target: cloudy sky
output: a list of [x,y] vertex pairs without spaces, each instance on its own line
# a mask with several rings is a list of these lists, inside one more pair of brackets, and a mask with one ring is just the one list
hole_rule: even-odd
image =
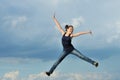
[[[118,62],[120,57],[120,9],[119,11],[120,5],[120,0],[47,0],[49,1],[41,0],[0,0],[0,80],[57,80],[120,80],[120,63]],[[47,77],[43,72],[48,71],[53,64],[58,58],[62,51],[61,38],[62,37],[55,25],[52,19],[53,13],[56,13],[56,17],[64,29],[65,24],[72,24],[74,27],[74,33],[81,31],[85,31],[92,30],[93,35],[83,35],[79,37],[73,39],[73,43],[75,47],[82,53],[87,56],[99,62],[100,66],[96,68],[90,64],[76,57],[77,56],[70,55],[64,59],[64,60],[57,68],[54,73],[51,77]]]

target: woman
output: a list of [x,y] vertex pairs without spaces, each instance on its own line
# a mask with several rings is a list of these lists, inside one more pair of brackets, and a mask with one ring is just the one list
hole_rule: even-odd
[[62,54],[58,60],[56,61],[49,71],[50,72],[46,72],[46,75],[50,76],[56,68],[61,61],[68,55],[71,54],[75,55],[80,58],[90,63],[96,67],[98,67],[98,62],[94,61],[91,59],[83,55],[82,53],[75,49],[73,45],[71,44],[72,38],[77,37],[84,34],[92,34],[92,32],[90,31],[84,32],[80,32],[73,34],[73,31],[74,29],[72,25],[66,25],[65,27],[66,31],[64,31],[59,23],[55,17],[55,16],[54,14],[53,19],[57,27],[61,33],[62,35],[62,40],[63,50]]

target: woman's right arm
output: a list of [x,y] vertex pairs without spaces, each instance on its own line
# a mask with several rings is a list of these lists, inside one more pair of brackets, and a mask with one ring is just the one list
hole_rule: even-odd
[[63,35],[65,32],[62,28],[60,24],[55,17],[55,14],[53,17],[53,21],[54,21],[58,29],[61,33]]

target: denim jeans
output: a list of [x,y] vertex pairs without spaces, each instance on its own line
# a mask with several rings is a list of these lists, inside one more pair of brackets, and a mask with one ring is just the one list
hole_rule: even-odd
[[64,50],[62,54],[59,58],[54,64],[51,68],[49,72],[52,74],[53,72],[56,68],[67,55],[72,54],[88,62],[92,64],[94,64],[94,62],[96,62],[91,59],[85,56],[77,50],[75,49],[70,53],[68,53],[65,51]]

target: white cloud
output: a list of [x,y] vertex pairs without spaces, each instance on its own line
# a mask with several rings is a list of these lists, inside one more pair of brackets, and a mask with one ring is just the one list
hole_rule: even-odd
[[50,1],[52,5],[58,5],[59,1],[60,0],[52,0]]
[[120,35],[118,34],[114,35],[113,35],[106,40],[108,41],[106,42],[111,43],[115,41],[118,41],[120,37]]
[[77,18],[72,18],[71,21],[63,23],[61,24],[63,25],[70,24],[74,26],[74,27],[78,27],[82,25],[80,24],[83,24],[85,21],[85,19],[81,16]]
[[14,72],[9,72],[5,74],[4,75],[2,79],[3,80],[18,80],[19,72],[20,71],[12,71]]
[[[11,41],[11,42],[19,44],[20,42],[24,42],[24,41],[28,40],[25,44],[30,41],[34,40],[36,37],[36,35],[38,39],[38,35],[41,35],[39,34],[43,32],[39,30],[41,29],[41,27],[37,27],[36,29],[36,25],[34,28],[33,24],[34,26],[34,22],[30,21],[28,23],[28,17],[23,15],[21,16],[22,15],[18,16],[4,16],[2,20],[3,24],[2,22],[2,27],[4,28],[4,32],[10,36],[8,37],[11,37],[9,41]],[[19,43],[17,42],[20,41]]]
[[[52,0],[46,1],[42,0],[40,1],[38,0],[38,3],[43,3],[44,5],[52,7],[56,7],[61,4],[67,4],[71,2],[70,0]],[[72,0],[72,1],[73,1],[74,0]]]
[[[56,72],[52,75],[51,76],[51,77],[46,76],[45,73],[41,73],[32,75],[31,74],[32,78],[29,77],[27,80],[43,80],[41,79],[45,80],[49,80],[47,79],[52,80],[113,80],[115,78],[114,75],[113,75],[109,73],[104,72],[102,73],[88,73],[82,74],[78,73],[74,73],[62,74],[57,72],[56,74]],[[119,80],[119,76],[117,76],[118,78]]]
[[19,16],[21,17],[17,17],[17,18],[12,20],[11,23],[12,27],[17,27],[18,25],[22,25],[23,27],[23,24],[27,21],[27,17],[25,16]]
[[106,72],[96,73],[95,72],[89,73],[71,73],[63,74],[58,72],[54,72],[50,77],[46,76],[47,75],[43,72],[41,72],[37,74],[31,74],[26,77],[22,77],[21,79],[19,77],[19,71],[12,71],[14,72],[9,72],[5,74],[1,80],[7,80],[8,79],[13,80],[109,80],[120,79],[119,75],[115,74],[111,74]]
[[107,42],[110,43],[114,42],[115,40],[115,42],[118,41],[116,42],[120,41],[120,21],[116,21],[115,24],[114,22],[112,26],[112,24],[110,25],[109,25],[111,29],[110,33],[113,33],[107,38]]
[[116,25],[117,32],[120,33],[120,21],[116,21],[115,25]]
[[14,28],[19,27],[23,27],[25,22],[27,21],[27,17],[25,16],[16,16],[18,17],[14,16],[7,16],[2,19],[6,20],[4,22],[5,25],[9,25]]
[[74,27],[78,27],[82,25],[81,24],[85,22],[85,19],[81,16],[77,18],[73,18],[71,23]]

